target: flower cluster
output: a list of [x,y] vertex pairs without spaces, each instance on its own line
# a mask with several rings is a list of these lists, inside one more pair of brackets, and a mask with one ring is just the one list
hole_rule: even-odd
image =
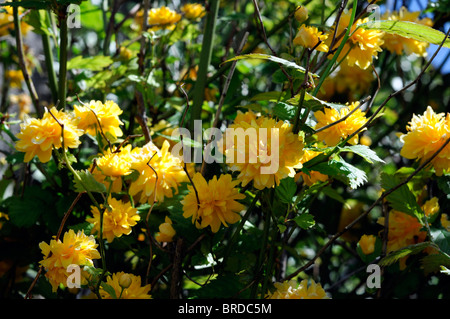
[[21,152],[25,153],[24,161],[29,163],[36,155],[42,163],[48,162],[51,158],[53,149],[60,149],[64,140],[64,149],[77,148],[80,144],[80,137],[84,132],[78,128],[78,120],[73,113],[61,111],[54,107],[49,111],[47,110],[41,119],[25,117],[24,122],[20,125],[21,129],[17,136],[18,140],[16,144],[16,149]]
[[215,175],[208,183],[200,173],[196,173],[192,179],[194,186],[188,186],[189,193],[184,198],[181,203],[183,204],[183,216],[187,218],[191,217],[197,228],[204,228],[210,226],[212,232],[215,233],[219,230],[221,224],[227,227],[229,224],[233,224],[240,220],[239,212],[245,207],[237,201],[245,198],[245,195],[240,193],[236,187],[239,181],[233,181],[231,175],[228,174],[220,175],[218,179]]
[[132,207],[130,202],[124,202],[110,197],[108,200],[108,206],[101,205],[100,211],[98,207],[92,206],[91,209],[93,216],[86,219],[86,221],[93,224],[92,233],[100,233],[100,214],[103,214],[103,236],[108,240],[106,241],[111,242],[117,237],[130,234],[133,226],[135,226],[140,219],[136,208]]
[[[229,135],[225,136],[223,144],[223,148],[226,158],[226,162],[232,171],[239,171],[237,178],[244,186],[251,182],[256,189],[272,188],[279,184],[281,180],[287,177],[295,177],[295,168],[301,168],[302,166],[300,161],[303,155],[303,150],[304,144],[302,135],[292,133],[292,126],[289,122],[279,121],[271,117],[263,116],[258,116],[251,111],[244,113],[238,112],[233,124],[228,127],[244,135],[248,132],[255,134],[246,138],[245,136]],[[274,164],[278,167],[274,172],[266,172],[264,169]],[[277,153],[279,158],[274,158]],[[268,163],[269,160],[277,162],[272,162]]]
[[[46,276],[51,284],[54,292],[61,285],[66,287],[68,276],[67,271],[68,265],[89,266],[94,266],[93,259],[99,259],[100,255],[97,249],[98,243],[97,245],[93,236],[88,236],[82,231],[75,233],[72,229],[64,234],[62,241],[53,239],[49,243],[41,242],[39,246],[43,254],[44,258],[40,263],[46,270]],[[87,273],[83,270],[82,279],[82,284],[86,284],[88,276]]]
[[[427,160],[443,146],[449,135],[450,131],[450,113],[436,113],[429,105],[423,115],[414,115],[406,128],[407,134],[399,134],[399,138],[403,142],[403,146],[399,154],[408,159],[413,159],[422,162]],[[436,175],[440,176],[444,173],[449,171],[450,163],[450,143],[430,162],[436,171]]]

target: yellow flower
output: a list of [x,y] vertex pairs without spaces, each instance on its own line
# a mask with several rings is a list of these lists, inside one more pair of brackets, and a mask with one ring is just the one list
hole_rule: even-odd
[[[389,213],[389,224],[388,235],[387,252],[395,251],[406,246],[418,243],[423,242],[426,237],[426,232],[421,230],[422,226],[416,217],[407,214],[396,210],[391,210]],[[377,222],[381,225],[384,225],[385,219],[384,217],[380,217]]]
[[198,19],[203,17],[206,13],[204,6],[200,4],[194,3],[190,4],[186,4],[182,6],[181,10],[186,18],[189,19]]
[[160,225],[159,228],[159,232],[156,234],[155,239],[159,242],[172,242],[174,235],[175,237],[176,232],[173,227],[171,219],[167,216],[165,218],[165,222]]
[[[406,128],[408,133],[399,135],[400,140],[404,143],[399,155],[409,159],[415,159],[421,162],[425,161],[433,155],[445,142],[450,135],[450,113],[436,113],[429,105],[423,115],[414,115]],[[436,170],[436,175],[440,176],[445,172],[450,171],[450,143],[430,162]]]
[[188,187],[189,192],[181,202],[183,205],[183,216],[187,218],[191,217],[197,228],[204,228],[210,226],[213,233],[217,233],[222,223],[226,228],[229,224],[233,224],[240,220],[239,212],[245,207],[237,201],[245,198],[245,195],[240,193],[236,186],[240,181],[233,181],[231,175],[227,174],[220,175],[219,180],[215,175],[208,183],[200,173],[196,173],[192,179],[194,185],[198,195],[190,184]]
[[[301,172],[300,172],[295,175],[295,181],[296,181],[301,177],[303,178],[303,182],[308,186],[310,186],[319,181],[323,182],[327,180],[328,176],[321,173],[317,171],[310,171],[308,176],[308,174]],[[322,153],[316,151],[304,149],[304,154],[300,162],[302,163],[302,164],[307,162]]]
[[132,173],[131,166],[132,164],[131,145],[129,144],[125,146],[114,150],[108,149],[104,155],[96,159],[97,167],[103,175],[109,177],[113,180],[120,177],[128,175]]
[[[403,37],[398,35],[385,33],[384,37],[384,41],[383,48],[385,48],[391,52],[400,55],[404,53],[407,55],[414,54],[424,57],[428,54],[426,50],[430,43],[415,40],[415,39]],[[406,7],[402,7],[398,12],[387,12],[383,15],[382,20],[403,21],[407,21],[429,26],[431,27],[433,24],[432,20],[428,18],[420,19],[418,17],[421,13],[420,11],[414,12],[409,12]]]
[[362,251],[365,255],[369,255],[373,253],[375,250],[375,248],[376,236],[372,235],[362,235],[358,243]]
[[[224,151],[227,164],[231,170],[240,172],[236,178],[242,182],[242,186],[246,186],[249,182],[253,182],[253,186],[258,189],[271,188],[279,184],[281,179],[295,176],[295,169],[303,167],[300,160],[303,155],[303,137],[292,132],[292,127],[289,122],[278,121],[272,118],[264,116],[257,117],[255,113],[249,111],[245,113],[239,111],[233,123],[229,128],[234,130],[228,130],[221,147]],[[240,136],[240,133],[245,134],[250,133],[248,137]]]
[[[150,284],[141,287],[141,277],[131,274],[127,274],[123,272],[117,272],[107,277],[106,283],[114,289],[115,295],[116,296],[112,296],[101,287],[99,292],[102,299],[151,299],[150,290],[151,287]],[[123,284],[123,280],[121,280],[125,275],[128,282],[130,277],[131,282],[127,288]]]
[[[297,34],[293,41],[294,45],[299,45],[310,49],[314,48],[319,51],[326,52],[328,51],[328,46],[324,42],[328,37],[328,35],[321,32],[315,27],[302,25],[298,30]],[[318,46],[319,40],[321,42]]]
[[148,16],[148,25],[150,26],[150,30],[156,31],[162,29],[172,30],[175,28],[175,24],[181,19],[181,15],[172,10],[165,6],[158,8],[153,8],[149,11]]
[[434,215],[439,212],[440,208],[437,197],[434,197],[424,203],[421,207],[427,217],[430,217]]
[[16,143],[16,151],[25,152],[24,162],[30,162],[36,155],[42,163],[46,163],[51,159],[52,153],[52,147],[58,149],[62,147],[61,126],[53,117],[57,118],[60,123],[64,125],[64,143],[65,149],[70,148],[77,148],[80,143],[79,137],[83,134],[83,131],[77,128],[77,121],[75,117],[72,113],[59,112],[54,106],[50,111],[46,110],[42,119],[38,119],[26,117],[21,125],[20,123],[21,131],[15,136],[19,139]]
[[[164,201],[164,197],[171,197],[178,192],[178,186],[183,182],[189,181],[183,167],[183,165],[180,159],[172,155],[169,150],[170,143],[165,140],[161,149],[157,147],[151,142],[147,143],[144,147],[133,150],[133,161],[130,168],[139,172],[139,177],[131,183],[129,190],[130,195],[133,196],[140,194],[139,198],[139,202],[144,203],[144,202],[153,203],[154,196],[156,196],[156,200],[160,202]],[[155,184],[156,182],[156,195],[154,194]]]
[[[103,216],[103,235],[107,240],[108,242],[112,242],[116,237],[120,237],[123,235],[128,235],[132,232],[132,227],[135,226],[140,219],[136,209],[131,206],[130,202],[126,202],[126,203],[111,197],[108,200],[108,206],[105,210],[103,205],[100,205],[103,211],[104,208]],[[93,224],[93,233],[97,233],[100,232],[100,212],[98,208],[94,206],[91,206],[93,217],[88,217],[86,221]]]
[[[104,103],[100,101],[95,101],[91,100],[86,106],[82,106],[74,105],[74,111],[76,116],[80,118],[78,127],[86,132],[93,137],[102,132],[108,137],[108,135],[114,139],[123,135],[120,125],[124,124],[120,121],[119,116],[123,112],[115,102],[109,100]],[[101,129],[99,129],[99,123]]]
[[20,88],[22,87],[22,83],[24,80],[23,72],[20,70],[8,70],[5,72],[5,76],[9,81],[9,83],[12,88]]
[[296,280],[287,281],[280,283],[278,282],[274,284],[276,291],[268,294],[268,299],[330,299],[330,298],[319,283],[316,284],[313,279],[308,287],[308,280],[304,278],[296,288]]
[[52,239],[49,244],[42,242],[39,245],[44,258],[40,263],[45,269],[47,271],[46,276],[49,280],[52,286],[52,290],[55,292],[60,284],[66,287],[67,277],[68,279],[67,267],[72,264],[83,266],[94,266],[93,259],[99,259],[100,255],[97,249],[98,244],[96,244],[94,237],[85,235],[83,231],[73,232],[75,231],[71,229],[63,235],[63,241]]
[[442,227],[443,227],[448,231],[450,231],[450,221],[448,215],[445,213],[444,212],[441,216],[440,222],[441,222]]
[[[367,69],[373,61],[373,58],[377,58],[378,52],[382,51],[381,46],[383,43],[383,32],[376,30],[367,30],[360,28],[356,29],[358,25],[369,22],[369,18],[365,18],[356,20],[350,30],[350,36],[346,42],[337,60],[343,59],[346,54],[345,61],[351,66],[356,65],[363,69]],[[338,36],[349,26],[351,15],[351,10],[347,13],[343,13],[339,21],[336,35]],[[338,48],[342,40],[342,36],[341,39],[337,41],[332,49]],[[329,36],[326,42],[329,47],[333,36]],[[328,34],[333,35],[336,26],[333,27]]]
[[[359,108],[347,118],[345,120],[334,125],[317,133],[318,139],[325,142],[329,146],[335,146],[340,142],[342,138],[344,139],[364,125],[366,122],[365,112],[362,112]],[[319,129],[337,121],[346,116],[353,110],[359,106],[359,102],[353,102],[347,107],[343,107],[338,111],[332,108],[325,108],[324,111],[318,111],[314,112],[317,122],[315,129]],[[358,133],[347,142],[354,145],[358,143]]]

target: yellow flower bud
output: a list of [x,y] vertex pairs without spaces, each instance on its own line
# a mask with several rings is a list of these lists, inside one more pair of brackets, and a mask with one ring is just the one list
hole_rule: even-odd
[[132,279],[130,275],[128,274],[124,274],[120,277],[119,282],[119,286],[125,289],[129,288],[132,282]]
[[365,255],[369,255],[373,253],[375,251],[375,247],[376,237],[373,235],[362,235],[360,240],[359,243],[360,246],[362,251]]
[[303,6],[298,6],[296,9],[295,13],[294,15],[296,20],[301,23],[307,20],[308,18],[308,10]]

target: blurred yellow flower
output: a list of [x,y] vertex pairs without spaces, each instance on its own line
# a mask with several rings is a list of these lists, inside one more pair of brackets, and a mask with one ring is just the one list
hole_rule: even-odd
[[148,20],[149,30],[155,31],[162,29],[173,30],[177,22],[181,19],[181,15],[178,13],[165,6],[158,8],[153,8],[149,10],[148,16]]
[[449,216],[445,213],[444,212],[441,216],[440,220],[442,227],[443,227],[448,231],[450,231],[450,221]]
[[15,136],[19,139],[16,143],[16,151],[25,152],[24,162],[30,162],[36,155],[42,163],[48,162],[51,158],[53,148],[58,149],[62,147],[62,139],[61,135],[62,131],[60,124],[53,118],[53,116],[62,124],[64,124],[64,143],[65,149],[70,148],[77,148],[80,143],[79,137],[84,133],[77,126],[78,122],[73,113],[67,113],[63,111],[58,111],[54,106],[50,111],[46,110],[42,119],[25,117],[24,121],[20,125],[21,131]]
[[120,125],[123,125],[119,117],[123,112],[115,102],[108,100],[104,103],[92,100],[87,104],[83,106],[74,105],[74,114],[79,118],[79,122],[78,127],[88,133],[89,135],[94,136],[103,132],[107,137],[114,139],[123,135]]
[[204,228],[210,226],[213,233],[217,233],[222,223],[226,228],[229,224],[233,224],[240,220],[239,212],[245,207],[237,201],[245,198],[245,195],[240,193],[238,188],[234,188],[240,181],[233,181],[231,175],[227,174],[221,174],[218,180],[215,175],[208,183],[200,173],[196,173],[192,179],[195,188],[191,185],[188,186],[189,193],[184,198],[181,202],[183,206],[183,216],[187,218],[191,217],[197,228]]
[[181,11],[187,19],[198,19],[203,17],[206,13],[204,6],[200,4],[196,3],[188,3],[190,4],[186,4],[181,7]]
[[[321,32],[314,26],[308,26],[302,25],[298,30],[297,34],[293,41],[294,44],[305,47],[310,49],[314,48],[319,51],[326,52],[328,51],[328,46],[324,42],[328,37],[328,35]],[[320,44],[318,44],[319,42],[320,40]]]
[[[226,157],[226,162],[231,170],[240,172],[237,178],[244,186],[251,182],[256,189],[272,188],[279,184],[282,179],[288,177],[295,177],[295,168],[301,168],[302,165],[300,161],[303,155],[303,149],[304,145],[302,135],[292,133],[293,126],[289,123],[266,116],[257,116],[251,111],[244,113],[238,111],[234,123],[229,126],[234,135],[228,134],[221,140],[219,148],[223,150]],[[247,132],[254,134],[254,138],[243,136],[238,136],[241,131],[243,135]],[[273,167],[274,173],[271,173]]]
[[[103,235],[107,240],[108,242],[112,242],[116,237],[120,237],[123,235],[128,235],[132,232],[132,227],[136,225],[140,218],[137,212],[137,209],[132,207],[130,202],[123,202],[111,197],[108,200],[108,206],[106,207],[100,204],[102,210],[104,210],[103,215]],[[94,225],[93,228],[92,233],[100,233],[100,212],[98,208],[94,206],[91,206],[91,211],[94,217],[88,217],[86,221]]]
[[[410,38],[404,37],[397,35],[393,34],[385,33],[383,39],[384,39],[384,43],[382,47],[385,48],[391,52],[400,55],[404,53],[405,55],[415,54],[424,57],[428,54],[426,50],[430,44],[427,42],[423,42]],[[413,12],[409,12],[406,7],[401,7],[399,11],[387,12],[383,15],[382,20],[403,21],[408,21],[432,27],[433,24],[432,19],[428,18],[419,19],[420,11]]]
[[365,255],[369,255],[373,253],[375,250],[375,248],[376,236],[372,235],[362,235],[358,243],[362,251]]
[[[361,112],[360,108],[355,111],[343,121],[332,126],[317,133],[318,139],[319,141],[323,141],[329,146],[336,146],[341,140],[346,138],[365,124],[367,120],[365,116],[365,112]],[[359,106],[359,102],[353,102],[349,105],[345,104],[349,107],[342,107],[339,111],[333,108],[325,108],[324,111],[317,111],[313,113],[317,121],[315,128],[317,130],[335,122],[348,115],[353,110]],[[347,142],[354,145],[358,143],[358,133]]]
[[58,240],[52,239],[49,244],[42,242],[39,245],[44,258],[40,263],[46,270],[46,276],[49,280],[52,286],[52,290],[55,292],[60,284],[66,286],[68,276],[67,267],[72,264],[82,266],[94,266],[93,259],[99,259],[100,255],[97,249],[98,243],[97,245],[93,236],[88,236],[82,231],[75,232],[71,229],[65,233],[62,241]]
[[[150,291],[151,287],[150,284],[142,286],[141,281],[141,277],[131,274],[127,274],[123,272],[117,272],[107,277],[106,284],[113,288],[116,296],[112,296],[106,291],[101,286],[99,292],[102,299],[151,299]],[[126,275],[126,281],[129,282],[128,277],[131,281],[127,287],[123,285],[125,279],[121,279]]]
[[330,299],[330,298],[320,284],[311,279],[308,287],[308,280],[304,278],[297,287],[295,280],[287,281],[281,283],[277,282],[273,284],[277,290],[272,293],[267,294],[268,299]]
[[[415,159],[421,162],[425,161],[431,157],[445,142],[450,135],[450,113],[436,113],[429,105],[423,115],[414,115],[406,128],[407,134],[399,134],[400,141],[404,143],[399,155],[409,159]],[[440,176],[445,172],[450,171],[450,144],[448,144],[431,162],[436,172],[436,175]]]
[[[7,35],[13,31],[14,30],[14,26],[13,7],[9,6],[3,6],[1,7],[0,16],[0,37]],[[32,27],[21,19],[20,24],[21,33],[25,36],[28,32],[28,31],[32,30]],[[24,9],[19,7],[18,12],[20,17],[24,13]],[[8,0],[4,2],[8,2],[12,1]]]
[[[382,51],[381,46],[383,43],[383,32],[376,30],[366,30],[361,28],[357,28],[358,25],[369,22],[369,18],[365,18],[356,20],[350,30],[350,36],[344,46],[337,60],[339,60],[345,57],[345,61],[351,66],[356,65],[363,69],[367,69],[372,64],[373,58],[377,58],[378,52]],[[349,26],[352,9],[347,13],[343,13],[340,18],[336,33],[337,37]],[[342,41],[342,37],[340,38],[331,49],[334,49],[338,47]],[[336,26],[333,26],[328,34],[333,36]],[[332,36],[329,36],[326,42],[329,47],[331,44]]]
[[165,218],[165,222],[160,225],[159,228],[159,232],[156,234],[155,239],[159,242],[172,242],[174,235],[175,237],[176,232],[173,227],[171,219],[167,216]]
[[20,93],[22,94],[15,95],[11,95],[10,98],[11,103],[16,104],[19,108],[19,117],[22,121],[24,119],[25,115],[30,113],[32,101],[29,95],[25,93]]
[[22,87],[22,83],[24,80],[24,78],[22,70],[8,70],[5,72],[5,76],[9,83],[12,88],[20,88]]

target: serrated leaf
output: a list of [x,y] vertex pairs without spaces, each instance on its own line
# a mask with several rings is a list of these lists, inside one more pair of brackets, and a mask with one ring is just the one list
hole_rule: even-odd
[[400,259],[402,258],[410,255],[419,253],[428,247],[432,247],[439,248],[433,243],[428,241],[420,243],[411,245],[410,245],[390,253],[386,256],[380,260],[379,265],[382,266],[388,266],[396,262]]
[[105,193],[106,189],[105,185],[97,181],[94,177],[90,171],[86,170],[82,171],[77,171],[78,174],[81,180],[74,179],[74,187],[76,192],[86,192],[84,191],[94,192]]
[[[226,63],[239,60],[246,59],[259,59],[266,60],[278,63],[284,66],[289,68],[293,68],[300,71],[300,72],[304,73],[306,72],[305,68],[302,67],[293,62],[274,56],[266,54],[254,53],[250,53],[252,54],[248,54],[236,56],[222,63]],[[313,73],[308,73],[313,76],[318,77],[318,75]]]
[[431,236],[433,239],[434,243],[438,245],[441,251],[447,254],[450,254],[450,232],[446,230],[442,229],[437,229],[439,230],[435,230],[431,231]]
[[[363,29],[378,30],[383,31],[390,34],[398,35],[404,37],[413,39],[419,41],[426,42],[438,45],[441,44],[445,37],[445,34],[440,31],[425,25],[407,21],[378,20],[376,21],[372,21],[358,25]],[[443,44],[444,47],[450,48],[450,40],[448,37]]]
[[274,107],[272,111],[274,116],[283,121],[286,121],[291,119],[295,116],[296,107],[282,102],[278,102]]
[[305,230],[310,228],[314,226],[315,224],[314,216],[308,213],[304,213],[294,218],[293,219],[298,226]]
[[331,160],[326,163],[320,163],[311,167],[310,169],[314,170],[326,175],[335,177],[342,178],[347,182],[352,189],[355,189],[367,182],[367,176],[365,172],[358,168],[346,162],[339,156]]
[[294,178],[289,178],[289,177],[281,180],[279,185],[275,188],[275,193],[277,197],[278,198],[279,198],[281,202],[286,203],[290,203],[292,202],[292,198],[294,197],[297,190],[297,185],[294,180]]
[[441,253],[443,252],[437,252],[439,253],[430,254],[426,256],[421,259],[421,266],[423,269],[426,275],[433,272],[438,272],[443,266],[445,269],[445,266],[450,267],[450,259],[448,255]]
[[[414,195],[406,184],[400,187],[386,197],[389,203],[392,208],[401,212],[408,214],[417,218],[419,222],[423,223],[423,218],[424,214]],[[397,176],[383,173],[381,175],[381,186],[386,190],[392,189],[402,182]]]
[[364,145],[356,144],[358,145],[353,145],[349,146],[339,147],[340,152],[351,152],[356,154],[364,158],[367,162],[372,163],[376,162],[385,163],[381,158],[379,158],[375,151],[371,150],[368,146]]

